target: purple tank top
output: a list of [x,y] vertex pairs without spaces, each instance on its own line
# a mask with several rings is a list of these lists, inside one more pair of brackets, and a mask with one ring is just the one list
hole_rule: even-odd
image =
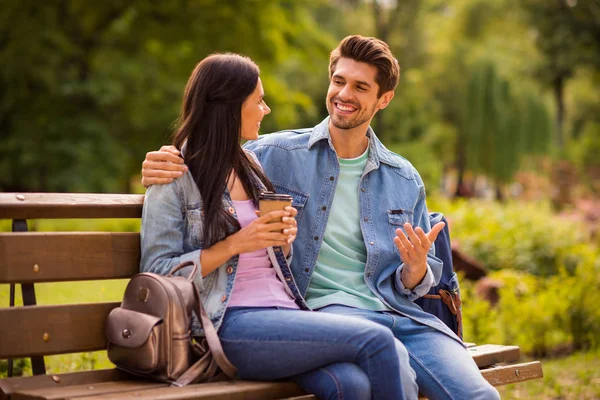
[[[279,279],[270,261],[266,249],[261,249],[253,252],[240,254],[236,277],[230,299],[227,307],[276,307],[299,308],[293,299],[285,290],[284,285]],[[233,201],[241,228],[245,227],[258,218],[255,213],[256,209],[251,199],[243,201]]]

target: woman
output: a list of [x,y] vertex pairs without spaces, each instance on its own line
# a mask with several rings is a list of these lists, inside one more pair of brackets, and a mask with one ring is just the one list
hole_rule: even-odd
[[[264,94],[258,68],[250,59],[234,54],[210,55],[197,65],[186,86],[179,125],[174,136],[174,145],[183,153],[189,172],[170,184],[153,186],[146,193],[141,230],[142,252],[141,271],[167,274],[177,263],[192,260],[200,266],[201,275],[197,281],[203,303],[219,334],[225,353],[236,367],[242,379],[267,380],[289,378],[320,398],[369,399],[401,398],[399,363],[391,331],[374,323],[336,315],[310,312],[297,288],[286,260],[297,231],[295,216],[297,212],[292,206],[257,217],[256,209],[259,192],[274,189],[254,157],[241,148],[240,139],[257,140],[261,121],[270,111],[263,98]],[[196,320],[193,335],[203,335]],[[267,224],[274,217],[283,217],[282,222]]]

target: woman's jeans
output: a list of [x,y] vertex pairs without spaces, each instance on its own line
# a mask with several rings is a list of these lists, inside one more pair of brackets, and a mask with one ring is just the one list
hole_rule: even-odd
[[401,366],[408,367],[408,356],[405,351],[398,353],[397,342],[389,329],[371,321],[327,313],[275,308],[232,307],[226,311],[219,333],[224,351],[233,364],[238,368],[239,376],[243,379],[259,380],[290,379],[298,383],[301,387],[323,399],[417,399],[417,390],[414,373],[410,367],[401,371]]

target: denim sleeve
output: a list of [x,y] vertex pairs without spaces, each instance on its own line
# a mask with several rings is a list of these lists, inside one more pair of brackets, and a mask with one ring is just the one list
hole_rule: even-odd
[[[151,272],[163,275],[167,275],[178,264],[188,261],[194,261],[199,267],[195,280],[202,289],[202,280],[200,260],[201,250],[196,250],[189,252],[184,252],[185,226],[185,208],[183,204],[183,197],[180,193],[180,189],[177,180],[169,184],[161,185],[154,185],[147,189],[144,202],[140,235],[141,239],[141,261],[140,268],[142,272]],[[181,270],[179,275],[189,274],[191,267]]]
[[260,139],[265,135],[261,135],[257,140],[251,140],[246,142],[242,147],[247,151],[249,151],[255,154],[258,148],[258,146]]
[[254,152],[255,151],[249,150],[246,146],[244,149],[246,154],[258,165],[260,169],[264,171],[263,167],[258,158]]
[[[438,284],[441,278],[443,262],[435,256],[435,248],[433,243],[428,252],[427,259],[427,271],[421,283],[411,290],[405,288],[401,280],[401,275],[404,264],[403,262],[396,271],[396,288],[408,300],[413,301],[424,295],[434,286]],[[427,234],[431,229],[428,210],[426,203],[425,189],[422,180],[415,170],[415,176],[420,188],[419,197],[414,209],[414,226],[420,226]]]
[[420,283],[414,288],[412,290],[405,287],[401,279],[401,274],[403,263],[396,271],[396,286],[398,291],[408,300],[413,301],[419,298],[428,293],[431,287],[434,286],[434,279],[431,267],[428,262],[426,274]]

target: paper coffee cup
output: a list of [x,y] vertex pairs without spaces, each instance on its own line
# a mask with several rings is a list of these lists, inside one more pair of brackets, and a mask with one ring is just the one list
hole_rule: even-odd
[[[271,192],[264,192],[259,195],[259,211],[261,216],[262,216],[272,211],[284,210],[288,206],[292,206],[292,196],[285,194],[278,194]],[[283,217],[274,218],[268,223],[281,222]]]

